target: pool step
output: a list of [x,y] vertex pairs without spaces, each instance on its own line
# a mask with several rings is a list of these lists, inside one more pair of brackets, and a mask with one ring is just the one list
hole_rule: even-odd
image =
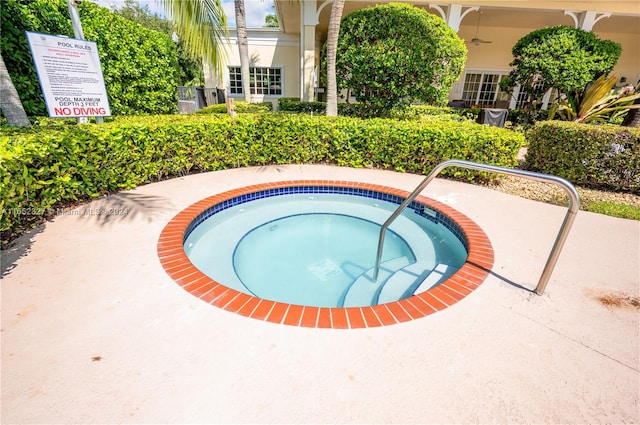
[[403,256],[385,262],[381,264],[377,282],[373,283],[373,268],[360,275],[351,285],[345,293],[341,305],[344,307],[358,307],[371,305],[378,295],[381,288],[385,283],[389,277],[393,275],[396,271],[410,264],[409,258]]
[[451,276],[453,272],[448,265],[442,264],[438,264],[422,283],[411,293],[414,294],[418,294],[426,291],[430,289]]
[[379,304],[396,301],[407,297],[411,295],[423,292],[438,284],[445,276],[448,266],[443,264],[433,265],[433,262],[416,262],[405,267],[399,270],[389,277],[381,289],[376,303]]

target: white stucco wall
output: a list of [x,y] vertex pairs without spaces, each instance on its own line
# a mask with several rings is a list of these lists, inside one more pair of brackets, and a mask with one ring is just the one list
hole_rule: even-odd
[[[263,95],[251,95],[252,102],[272,101],[276,104],[279,97],[299,97],[299,44],[297,35],[284,34],[279,29],[265,29],[248,30],[249,46],[249,54],[250,66],[265,67],[277,67],[282,68],[282,76],[283,88],[282,95],[277,96]],[[242,99],[242,95],[230,95],[228,66],[240,66],[240,61],[236,35],[234,30],[231,30],[231,43],[228,49],[227,61],[222,78],[216,77],[212,71],[205,68],[205,86],[210,87],[217,87],[224,88],[229,96],[238,99]]]
[[[503,9],[494,19],[480,25],[479,31],[476,26],[477,20],[472,16],[463,21],[457,34],[462,38],[470,41],[478,31],[478,37],[492,43],[476,45],[467,43],[468,55],[465,70],[449,95],[450,100],[461,98],[466,72],[485,72],[506,73],[511,69],[509,64],[513,59],[511,50],[518,40],[535,29],[551,25],[573,25],[573,20],[559,11],[531,14],[532,21],[530,26],[522,24],[522,20],[506,20]],[[283,91],[281,96],[253,95],[252,102],[271,101],[276,104],[279,97],[301,97],[301,62],[300,33],[292,30],[285,34],[279,29],[249,29],[249,53],[251,66],[264,67],[281,67],[283,74]],[[628,84],[635,84],[640,77],[640,31],[633,26],[638,18],[628,16],[615,18],[604,18],[595,25],[593,31],[599,38],[612,40],[622,44],[623,52],[613,72],[619,79],[625,77]],[[240,66],[236,37],[232,29],[227,63],[222,78],[217,78],[205,68],[205,81],[207,87],[222,87],[229,93],[229,77],[228,66]],[[317,33],[315,39],[316,44],[314,65],[318,67],[320,50],[325,34]],[[491,18],[489,12],[485,18]]]

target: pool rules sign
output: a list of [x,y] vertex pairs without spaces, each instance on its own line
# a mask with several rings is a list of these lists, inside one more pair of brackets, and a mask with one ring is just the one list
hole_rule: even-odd
[[111,115],[96,43],[88,41],[31,32],[26,32],[48,111],[50,117],[73,117],[106,116]]

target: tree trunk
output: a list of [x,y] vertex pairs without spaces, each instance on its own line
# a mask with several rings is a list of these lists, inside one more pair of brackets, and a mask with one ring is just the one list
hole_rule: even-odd
[[332,7],[328,29],[327,42],[327,76],[328,80],[327,87],[327,97],[326,116],[338,116],[337,100],[336,59],[338,40],[341,19],[345,0],[334,0]]
[[250,85],[249,65],[248,42],[246,23],[246,17],[244,0],[234,0],[237,32],[237,40],[238,44],[241,68],[242,88],[245,102],[250,103],[251,90]]
[[[635,109],[631,109],[630,108],[621,125],[628,127],[640,127],[640,107]],[[640,104],[640,97],[634,101],[634,105]]]
[[18,94],[9,74],[3,59],[0,54],[0,108],[2,112],[7,119],[9,125],[12,126],[26,127],[32,125],[28,119]]

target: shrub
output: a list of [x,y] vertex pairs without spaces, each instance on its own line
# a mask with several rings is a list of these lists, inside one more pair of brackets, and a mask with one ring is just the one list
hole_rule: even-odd
[[[32,211],[44,211],[62,203],[95,197],[118,190],[129,189],[144,183],[200,171],[211,171],[244,166],[291,163],[328,163],[353,167],[375,167],[422,174],[429,172],[441,161],[454,158],[511,167],[516,165],[517,151],[524,142],[523,136],[507,130],[473,124],[432,120],[427,127],[419,121],[401,121],[384,119],[362,120],[356,118],[274,114],[247,115],[232,118],[226,115],[203,115],[123,117],[102,125],[79,125],[38,127],[3,131],[0,141],[0,206],[0,229],[5,237],[28,224],[33,217],[19,213],[24,207]],[[482,175],[470,170],[453,168],[444,173],[451,176],[471,180]]]
[[393,3],[357,10],[344,17],[341,22],[336,63],[336,75],[339,89],[349,89],[370,116],[385,116],[396,107],[403,107],[414,101],[438,104],[444,104],[452,85],[459,77],[463,69],[467,53],[464,43],[442,19],[424,10],[407,4]]
[[[170,21],[156,13],[152,13],[148,5],[134,0],[125,0],[123,5],[119,2],[111,6],[111,12],[135,22],[148,29],[164,33],[171,37],[175,30],[175,25]],[[204,77],[201,59],[195,58],[187,51],[184,40],[181,37],[175,45],[177,50],[178,60],[178,81],[180,85],[204,85]]]
[[278,111],[284,112],[307,113],[324,114],[326,109],[326,102],[306,102],[301,101],[297,98],[278,98]]
[[[242,101],[235,101],[236,113],[253,113],[255,114],[269,112],[272,110],[273,106],[272,102],[251,103],[247,104],[246,102]],[[226,103],[220,104],[211,105],[196,111],[196,114],[227,114],[227,107]]]
[[[88,1],[84,1],[79,7],[85,38],[97,42],[106,87],[113,115],[132,114],[170,113],[177,111],[177,51],[169,35],[147,29]],[[0,8],[1,42],[2,55],[28,116],[46,116],[46,109],[25,33],[31,31],[51,34],[73,36],[66,0],[35,0],[31,1],[3,0]]]
[[539,121],[543,121],[548,119],[549,111],[540,109],[534,110],[513,109],[508,111],[507,120],[516,125],[532,125]]
[[512,49],[514,59],[511,64],[513,69],[504,83],[500,83],[504,87],[513,87],[518,83],[529,94],[531,102],[540,100],[543,94],[550,88],[554,88],[569,96],[577,96],[587,84],[603,74],[608,74],[614,67],[622,51],[620,44],[607,40],[601,40],[592,32],[567,26],[555,26],[534,31],[521,38]]
[[640,193],[640,129],[606,125],[597,126],[570,122],[547,121],[538,123],[526,134],[529,144],[525,167],[530,170],[556,175],[582,186],[596,188],[603,188]]
[[73,36],[73,31],[66,3],[60,1],[54,2],[47,0],[37,0],[28,3],[15,0],[3,0],[0,9],[0,50],[15,87],[19,95],[26,113],[30,116],[46,116],[47,112],[39,81],[33,62],[25,31]]
[[177,50],[170,36],[141,26],[90,2],[84,1],[79,8],[86,38],[97,42],[103,73],[113,115],[140,114],[152,114],[173,113],[177,111],[177,93],[176,93],[178,70]]
[[[477,119],[481,109],[479,108],[464,108],[444,107],[440,107],[424,105],[413,105],[410,109],[415,111],[419,115],[423,116],[427,115],[432,116],[450,116],[452,119],[460,121],[467,120],[474,121]],[[457,119],[452,117],[459,117]]]
[[549,115],[552,120],[556,112],[561,119],[587,123],[599,123],[621,121],[623,116],[630,110],[640,108],[640,104],[634,104],[635,99],[640,99],[640,93],[637,88],[630,86],[618,89],[614,87],[618,79],[614,76],[606,77],[602,75],[585,89],[584,92],[572,99],[565,100],[561,99],[551,107]]
[[[480,109],[443,107],[426,105],[412,105],[408,108],[389,111],[389,118],[406,119],[416,119],[422,116],[437,116],[442,117],[447,116],[456,121],[475,120],[478,116]],[[326,102],[309,102],[301,101],[297,98],[280,98],[278,101],[278,110],[282,112],[287,112],[311,114],[324,114],[326,107]],[[367,109],[359,104],[338,103],[339,116],[361,117],[367,115]]]

